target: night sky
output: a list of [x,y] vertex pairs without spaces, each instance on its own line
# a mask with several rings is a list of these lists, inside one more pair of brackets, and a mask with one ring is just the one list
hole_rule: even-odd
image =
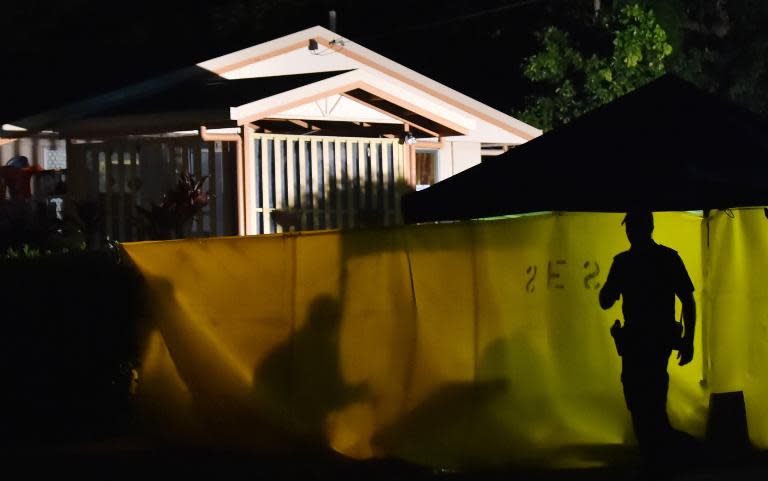
[[[523,59],[536,49],[534,32],[555,21],[562,21],[561,1],[478,0],[471,2],[447,0],[369,2],[357,1],[289,0],[157,1],[139,0],[116,2],[85,0],[50,1],[27,0],[4,6],[0,26],[3,37],[1,56],[4,60],[3,74],[0,79],[0,120],[5,122],[63,104],[117,88],[315,25],[328,26],[328,10],[335,9],[338,16],[337,31],[342,35],[430,77],[503,111],[510,112],[521,102],[528,86],[519,72]],[[584,0],[584,12],[589,12],[592,2]]]
[[[17,0],[0,7],[0,56],[4,65],[0,79],[0,122],[6,122],[138,82],[316,25],[328,26],[328,11],[334,9],[338,14],[337,31],[343,36],[513,116],[527,98],[543,92],[523,78],[520,65],[539,48],[535,33],[552,24],[568,32],[583,52],[607,54],[612,40],[594,28],[594,0],[393,0],[383,1],[343,0],[143,0],[114,1],[96,0]],[[638,0],[653,8],[674,49],[667,67],[703,88],[730,98],[756,113],[768,114],[768,28],[768,3],[763,0]],[[604,10],[631,0],[600,0]]]

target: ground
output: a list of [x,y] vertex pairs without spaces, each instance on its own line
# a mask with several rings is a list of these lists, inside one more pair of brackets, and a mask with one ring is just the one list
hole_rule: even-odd
[[[612,467],[572,470],[525,469],[517,467],[508,467],[483,470],[457,471],[422,467],[396,460],[355,461],[331,454],[262,456],[240,451],[171,446],[139,440],[126,439],[79,445],[26,448],[12,447],[6,450],[5,469],[19,474],[13,478],[38,479],[45,477],[62,477],[80,480],[90,479],[111,480],[133,479],[236,480],[362,480],[385,481],[403,480],[446,481],[488,480],[561,481],[615,481],[658,478],[644,478],[640,471],[638,459],[630,455]],[[768,480],[768,453],[762,452],[736,458],[716,466],[689,468],[668,478],[677,481],[719,481]]]

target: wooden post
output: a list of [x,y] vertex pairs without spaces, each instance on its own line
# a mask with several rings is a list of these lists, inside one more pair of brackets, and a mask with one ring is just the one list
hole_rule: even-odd
[[[252,158],[253,146],[248,144],[249,137],[248,130],[245,126],[241,127],[240,133],[236,135],[222,134],[209,134],[205,126],[199,126],[199,134],[202,140],[213,142],[219,141],[236,143],[236,171],[238,235],[247,235],[249,232],[249,228],[252,223],[250,217],[252,211],[247,204],[248,196],[246,191],[251,188],[253,181],[251,176],[248,182],[248,178],[247,174],[252,170],[252,165],[248,165],[247,158]],[[224,157],[225,149],[222,143],[222,158]],[[215,144],[212,149],[214,153],[213,158],[215,163]]]

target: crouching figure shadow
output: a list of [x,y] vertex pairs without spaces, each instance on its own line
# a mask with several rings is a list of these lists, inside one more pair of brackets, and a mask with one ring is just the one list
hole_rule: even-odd
[[330,296],[320,296],[312,302],[306,322],[292,337],[272,351],[256,369],[254,375],[254,384],[260,389],[262,398],[267,398],[277,419],[296,436],[299,447],[313,450],[326,448],[328,444],[326,423],[329,414],[367,396],[367,385],[350,385],[345,382],[340,361],[340,341],[341,309],[339,301]]

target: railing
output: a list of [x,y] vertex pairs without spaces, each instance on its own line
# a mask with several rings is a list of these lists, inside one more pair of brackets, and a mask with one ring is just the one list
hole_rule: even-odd
[[253,134],[252,151],[256,211],[255,222],[256,233],[275,233],[293,228],[300,230],[340,228],[349,228],[362,225],[389,225],[401,222],[399,189],[404,175],[404,149],[397,139],[332,137],[262,134]]

